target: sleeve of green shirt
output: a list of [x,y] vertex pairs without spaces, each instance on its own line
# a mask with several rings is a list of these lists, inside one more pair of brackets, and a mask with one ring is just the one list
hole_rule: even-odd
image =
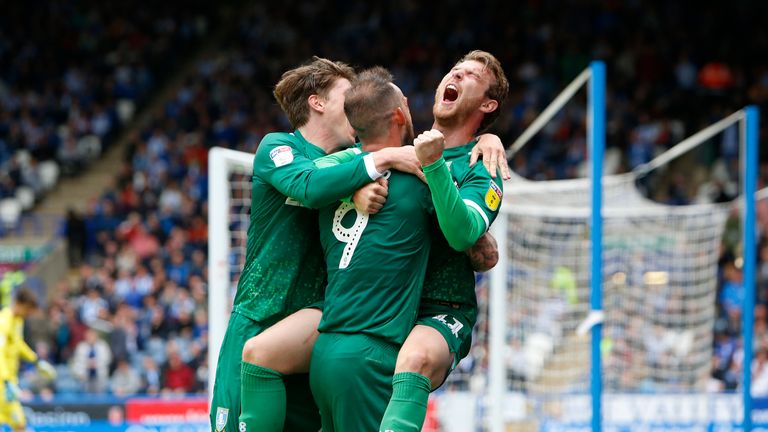
[[[315,159],[314,160],[315,165],[319,168],[326,168],[349,162],[361,155],[367,155],[367,153],[363,154],[359,148],[354,147]],[[352,195],[340,199],[344,202],[352,202]]]
[[458,190],[443,157],[432,164],[423,168],[430,190],[435,211],[441,229],[451,247],[458,251],[463,251],[471,247],[488,229],[498,213],[502,196],[502,187],[500,181],[492,179],[481,164],[474,165],[462,180]]
[[331,167],[320,169],[309,159],[296,150],[295,145],[287,136],[270,134],[264,138],[257,151],[254,162],[254,174],[273,186],[281,193],[298,201],[309,208],[319,208],[351,195],[357,189],[380,176],[370,155]]
[[355,148],[350,148],[345,150],[334,153],[315,159],[314,160],[315,165],[319,168],[326,168],[353,161],[357,157],[362,153],[359,149]]

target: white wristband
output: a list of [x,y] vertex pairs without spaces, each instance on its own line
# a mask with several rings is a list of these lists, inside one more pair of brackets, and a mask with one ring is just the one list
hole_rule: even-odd
[[363,156],[363,159],[367,172],[369,176],[372,180],[376,180],[384,175],[377,171],[373,157],[371,154]]

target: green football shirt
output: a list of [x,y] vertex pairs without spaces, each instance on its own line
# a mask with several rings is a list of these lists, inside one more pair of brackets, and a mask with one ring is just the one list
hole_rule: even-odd
[[430,227],[432,207],[428,188],[417,177],[392,170],[389,180],[389,190],[387,202],[380,212],[370,215],[357,211],[352,203],[337,203],[320,210],[320,236],[328,271],[328,279],[323,316],[318,329],[322,332],[362,333],[381,338],[400,345],[412,329],[416,318],[430,247]]
[[265,325],[269,325],[298,310],[322,299],[326,278],[326,272],[317,230],[317,211],[310,209],[328,205],[347,196],[376,177],[375,167],[371,172],[372,161],[361,155],[348,162],[323,169],[316,168],[312,160],[326,155],[324,150],[310,143],[297,130],[292,133],[271,133],[264,137],[255,155],[252,182],[251,211],[247,237],[246,261],[239,280],[233,310]]
[[[474,244],[496,218],[500,207],[503,191],[501,177],[493,179],[481,162],[469,167],[469,153],[477,142],[473,141],[465,145],[446,149],[441,160],[424,168],[432,193],[437,214],[443,220],[439,224],[433,224],[432,248],[422,295],[424,301],[457,303],[469,306],[475,311],[475,316],[469,317],[474,323],[477,305],[474,273],[468,256],[462,251],[458,251],[450,246],[446,236],[452,237],[453,242],[469,247]],[[443,207],[443,202],[451,187],[457,188],[461,199],[471,211],[477,212],[480,216],[482,226],[480,230],[472,230],[475,234],[470,238],[462,238],[467,230],[463,232],[443,222],[454,216]],[[453,186],[449,185],[452,179]]]

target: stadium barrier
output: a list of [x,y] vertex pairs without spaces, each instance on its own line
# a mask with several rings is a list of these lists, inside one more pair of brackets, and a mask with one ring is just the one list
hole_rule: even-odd
[[35,401],[23,404],[28,424],[27,432],[91,432],[114,431],[139,432],[196,432],[209,431],[207,398],[198,396],[179,397],[169,398],[139,397],[119,398],[109,397],[87,396],[83,398],[55,398],[49,401]]

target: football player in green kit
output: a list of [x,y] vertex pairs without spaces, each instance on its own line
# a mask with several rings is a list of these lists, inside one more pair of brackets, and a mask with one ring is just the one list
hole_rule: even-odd
[[[243,350],[242,387],[242,411],[240,429],[264,431],[316,431],[319,426],[311,411],[318,412],[313,401],[306,398],[306,394],[295,390],[295,381],[299,380],[299,389],[304,389],[305,375],[309,363],[310,353],[317,334],[316,328],[320,318],[320,310],[305,307],[263,331],[250,332],[259,335],[248,340]],[[400,170],[413,171],[413,167],[420,167],[412,146],[397,148],[387,148],[374,153],[376,157]],[[498,161],[500,170],[505,171],[504,149],[496,135],[483,136],[473,151],[473,155],[480,153],[488,155],[483,162],[487,164],[487,160]],[[359,208],[366,212],[374,213],[382,208],[387,188],[375,182],[357,191],[356,196],[370,195],[368,202]],[[289,118],[295,118],[296,106],[301,107],[306,97],[298,92],[284,93],[281,105]],[[349,150],[315,160],[318,165],[327,166],[350,160],[354,153]],[[291,81],[309,81],[296,79],[307,73],[301,68],[288,72],[283,76]],[[399,155],[402,161],[388,153],[396,150],[406,156]],[[297,259],[301,259],[309,252],[296,253]],[[232,372],[239,364],[229,368]],[[276,95],[282,87],[278,84]],[[287,288],[277,285],[278,290]],[[234,379],[230,386],[238,383]],[[319,160],[327,160],[323,165]],[[285,417],[285,426],[281,421]],[[301,419],[313,419],[308,422]],[[387,183],[381,178],[380,183]],[[318,247],[317,254],[321,253]]]
[[[374,215],[358,211],[352,203],[337,203],[320,210],[320,236],[328,271],[325,306],[318,330],[320,334],[315,343],[310,366],[310,384],[321,414],[323,432],[344,432],[375,431],[389,399],[391,391],[391,381],[398,350],[414,325],[429,255],[432,206],[428,187],[415,176],[392,170],[388,179],[387,205]],[[361,73],[346,94],[345,112],[362,143],[363,151],[370,151],[399,146],[413,141],[413,129],[406,98],[392,82],[392,77],[385,69],[378,67]]]
[[[288,391],[288,405],[286,409],[286,392],[283,382],[290,387],[290,381],[297,379],[289,375],[305,373],[309,363],[310,353],[317,334],[317,324],[320,319],[320,311],[313,309],[303,309],[286,318],[262,332],[256,337],[249,339],[243,350],[242,387],[242,407],[241,428],[245,430],[255,430],[267,432],[285,431],[316,431],[317,427],[312,428],[312,423],[297,424],[296,419],[310,416],[306,408],[302,409],[299,399],[291,399],[292,392]],[[499,167],[504,173],[506,166],[503,147],[497,137],[491,135],[483,138],[472,152],[491,156],[494,162],[499,161]],[[386,193],[386,187],[375,183],[358,191],[357,195],[368,193],[374,198],[359,208],[368,213],[374,213],[382,208]],[[343,155],[336,154],[335,163],[349,159],[350,151],[345,151]],[[399,148],[401,151],[409,148],[409,155],[413,153],[413,146]],[[386,148],[373,154],[377,155],[395,148]],[[284,427],[281,420],[287,414]],[[316,161],[318,165],[329,166],[320,162]],[[415,164],[420,166],[414,154]],[[289,116],[291,110],[284,109]]]
[[[314,165],[313,159],[324,156],[342,143],[352,144],[355,137],[343,111],[344,95],[355,72],[343,63],[316,58],[311,63],[286,72],[274,89],[274,95],[296,129],[293,133],[272,133],[265,136],[256,152],[252,182],[252,201],[245,265],[240,278],[232,312],[220,351],[211,407],[211,428],[217,432],[238,430],[241,403],[241,362],[246,341],[271,327],[277,327],[278,338],[282,330],[296,336],[297,340],[314,339],[321,312],[318,308],[325,289],[326,273],[317,231],[317,212],[310,209],[325,206],[351,194],[360,187],[377,179],[382,171],[392,168],[422,174],[412,148],[391,148],[372,154],[352,156],[349,161],[321,170]],[[243,379],[265,378],[267,388],[261,388],[279,399],[285,411],[287,393],[291,415],[286,420],[284,412],[273,415],[281,427],[284,421],[288,430],[317,432],[319,426],[319,417],[310,392],[307,378],[308,360],[312,344],[287,344],[275,359],[283,366],[281,373],[294,374],[285,384],[280,373],[243,362],[242,373]]]
[[439,225],[432,237],[432,251],[427,271],[417,323],[400,349],[393,379],[393,393],[380,427],[381,432],[420,432],[425,416],[429,392],[440,386],[459,360],[468,354],[471,343],[471,334],[477,315],[474,272],[469,257],[463,252],[475,244],[488,229],[498,213],[502,198],[502,183],[499,178],[492,178],[481,164],[470,165],[470,153],[478,132],[486,129],[498,116],[500,106],[507,96],[509,85],[499,61],[492,54],[482,51],[472,51],[463,57],[442,80],[436,92],[433,112],[435,119],[433,129],[420,135],[415,142],[416,152],[427,179]]

